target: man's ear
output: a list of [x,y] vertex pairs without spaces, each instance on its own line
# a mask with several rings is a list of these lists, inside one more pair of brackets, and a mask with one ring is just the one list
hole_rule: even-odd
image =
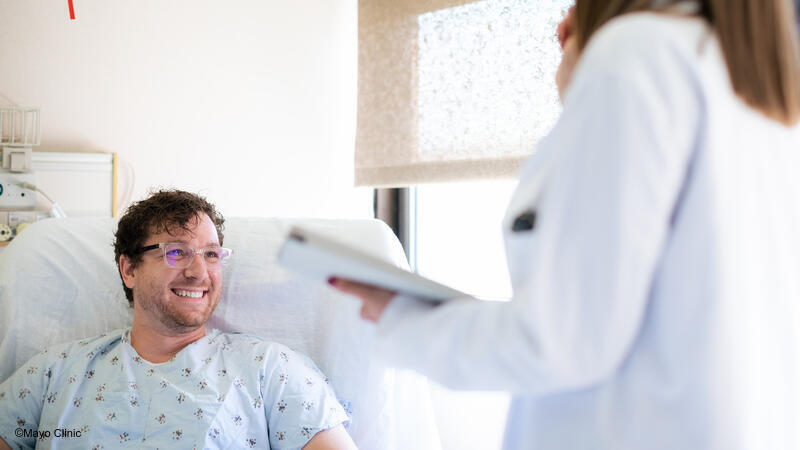
[[133,289],[135,285],[135,272],[134,267],[130,259],[127,255],[121,254],[119,261],[119,270],[124,283],[127,288]]

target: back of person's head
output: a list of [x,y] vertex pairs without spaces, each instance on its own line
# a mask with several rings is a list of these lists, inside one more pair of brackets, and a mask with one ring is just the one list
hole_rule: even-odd
[[[798,39],[798,20],[794,3],[798,0],[697,0],[700,14],[710,23],[717,35],[726,61],[733,89],[745,102],[770,118],[787,125],[794,125],[800,121],[800,43]],[[576,0],[576,33],[579,48],[583,49],[594,33],[607,22],[617,16],[631,12],[662,9],[681,0]]]
[[[202,196],[184,191],[172,189],[152,192],[148,198],[134,203],[128,207],[124,215],[120,218],[115,236],[114,248],[115,252],[115,260],[119,269],[120,256],[125,255],[131,262],[132,267],[136,267],[142,259],[139,249],[143,246],[150,235],[165,232],[173,235],[173,230],[184,230],[188,231],[191,225],[204,214],[209,217],[215,226],[220,245],[224,244],[223,239],[224,218],[216,209],[214,205],[209,202]],[[130,303],[133,304],[133,291],[123,284],[125,294]]]

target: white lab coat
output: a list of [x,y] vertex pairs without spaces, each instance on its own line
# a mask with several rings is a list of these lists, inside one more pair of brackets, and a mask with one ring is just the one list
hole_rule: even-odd
[[[397,365],[412,368],[453,389],[502,389],[514,393],[505,439],[506,449],[725,449],[800,449],[800,127],[785,127],[748,108],[733,94],[717,41],[702,19],[640,13],[619,17],[598,32],[586,48],[564,100],[563,116],[523,169],[504,223],[514,297],[509,304],[456,299],[436,308],[403,296],[390,303],[378,325],[378,354]],[[510,231],[520,216],[533,226],[529,231]]]

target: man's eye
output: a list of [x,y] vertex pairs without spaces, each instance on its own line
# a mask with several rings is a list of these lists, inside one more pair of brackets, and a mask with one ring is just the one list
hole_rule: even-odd
[[219,257],[219,251],[217,250],[207,250],[205,253],[205,258],[208,259],[218,259]]
[[167,256],[174,258],[181,258],[185,256],[185,251],[181,249],[173,249],[166,252]]

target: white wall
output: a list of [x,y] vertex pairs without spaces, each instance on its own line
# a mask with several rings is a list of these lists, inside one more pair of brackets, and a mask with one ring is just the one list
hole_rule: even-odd
[[0,0],[0,103],[41,107],[42,141],[40,151],[115,152],[135,170],[134,199],[142,198],[150,186],[173,186],[201,192],[217,203],[225,215],[362,217],[370,215],[371,190],[352,188],[352,165],[356,110],[357,56],[357,0],[234,0],[225,2],[204,0],[74,0],[76,20],[70,20],[67,0]]

